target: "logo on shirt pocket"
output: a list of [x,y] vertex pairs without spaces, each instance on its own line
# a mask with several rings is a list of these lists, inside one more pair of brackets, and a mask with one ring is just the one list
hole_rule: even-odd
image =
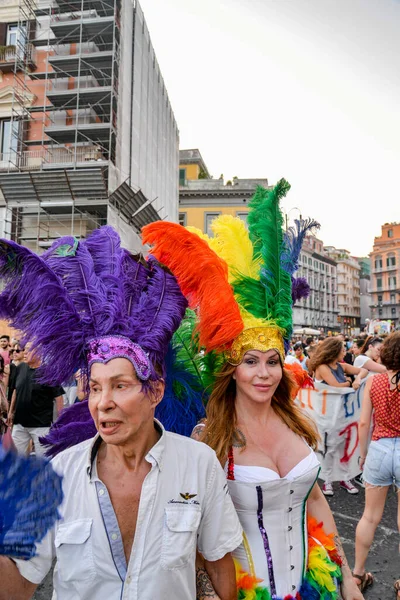
[[163,529],[163,535],[161,555],[161,565],[163,569],[179,569],[185,567],[193,556],[196,548],[197,532],[201,518],[201,510],[200,506],[192,504],[178,504],[174,505],[168,505],[165,509],[165,519]]
[[58,526],[55,537],[55,543],[57,559],[57,567],[62,581],[69,582],[81,582],[85,581],[86,584],[92,582],[95,577],[96,573],[93,554],[93,549],[91,532],[93,519],[79,519],[79,520],[64,522]]

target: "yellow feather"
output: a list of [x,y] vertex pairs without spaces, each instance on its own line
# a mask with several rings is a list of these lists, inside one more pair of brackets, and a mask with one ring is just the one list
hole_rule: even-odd
[[191,226],[187,226],[186,229],[190,232],[197,235],[203,240],[206,241],[210,248],[217,254],[221,257],[219,250],[219,243],[217,239],[216,238],[212,238],[205,234],[199,229],[195,227]]
[[314,548],[310,551],[308,558],[308,570],[313,579],[321,586],[326,588],[328,591],[332,592],[336,591],[336,587],[333,581],[332,576],[337,569],[337,565],[331,562],[327,556],[326,550],[322,545]]
[[218,242],[217,249],[213,248],[228,265],[229,271],[229,281],[232,282],[236,277],[238,273],[259,280],[260,260],[253,260],[253,247],[244,222],[238,218],[236,218],[231,215],[222,215],[213,220],[211,227],[214,234]]

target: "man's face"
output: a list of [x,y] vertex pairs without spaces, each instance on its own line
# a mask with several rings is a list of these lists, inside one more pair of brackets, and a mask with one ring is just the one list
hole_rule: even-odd
[[0,345],[1,349],[7,349],[9,344],[7,338],[0,338]]
[[106,364],[94,363],[91,368],[90,378],[89,409],[96,426],[103,440],[108,444],[122,446],[135,440],[142,426],[153,420],[155,408],[162,397],[164,388],[160,383],[155,394],[147,394],[142,392],[142,383],[137,377],[131,362],[124,358],[115,358]]

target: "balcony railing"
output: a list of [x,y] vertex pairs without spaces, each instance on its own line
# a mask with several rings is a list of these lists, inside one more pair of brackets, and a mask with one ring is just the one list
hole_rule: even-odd
[[19,170],[39,170],[54,165],[72,166],[77,163],[86,163],[95,162],[97,163],[106,162],[108,159],[99,147],[92,145],[88,146],[80,146],[69,148],[65,147],[51,148],[42,148],[30,151],[24,151],[20,153],[0,153],[0,171]]
[[16,61],[26,62],[30,67],[36,64],[36,50],[34,46],[30,43],[26,43],[23,47],[9,46],[0,46],[0,69],[4,71],[6,66],[13,68]]

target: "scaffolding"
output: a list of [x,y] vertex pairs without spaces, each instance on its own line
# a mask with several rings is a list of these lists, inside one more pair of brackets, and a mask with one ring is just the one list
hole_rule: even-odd
[[[0,187],[6,200],[9,229],[13,238],[39,252],[48,245],[61,232],[81,236],[87,233],[82,231],[82,221],[97,227],[106,222],[108,194],[107,176],[109,162],[115,163],[115,156],[120,58],[120,22],[121,0],[20,0],[17,38],[14,67],[10,145],[7,159],[1,162],[8,165],[0,175]],[[65,231],[66,220],[70,226],[70,231]]]

